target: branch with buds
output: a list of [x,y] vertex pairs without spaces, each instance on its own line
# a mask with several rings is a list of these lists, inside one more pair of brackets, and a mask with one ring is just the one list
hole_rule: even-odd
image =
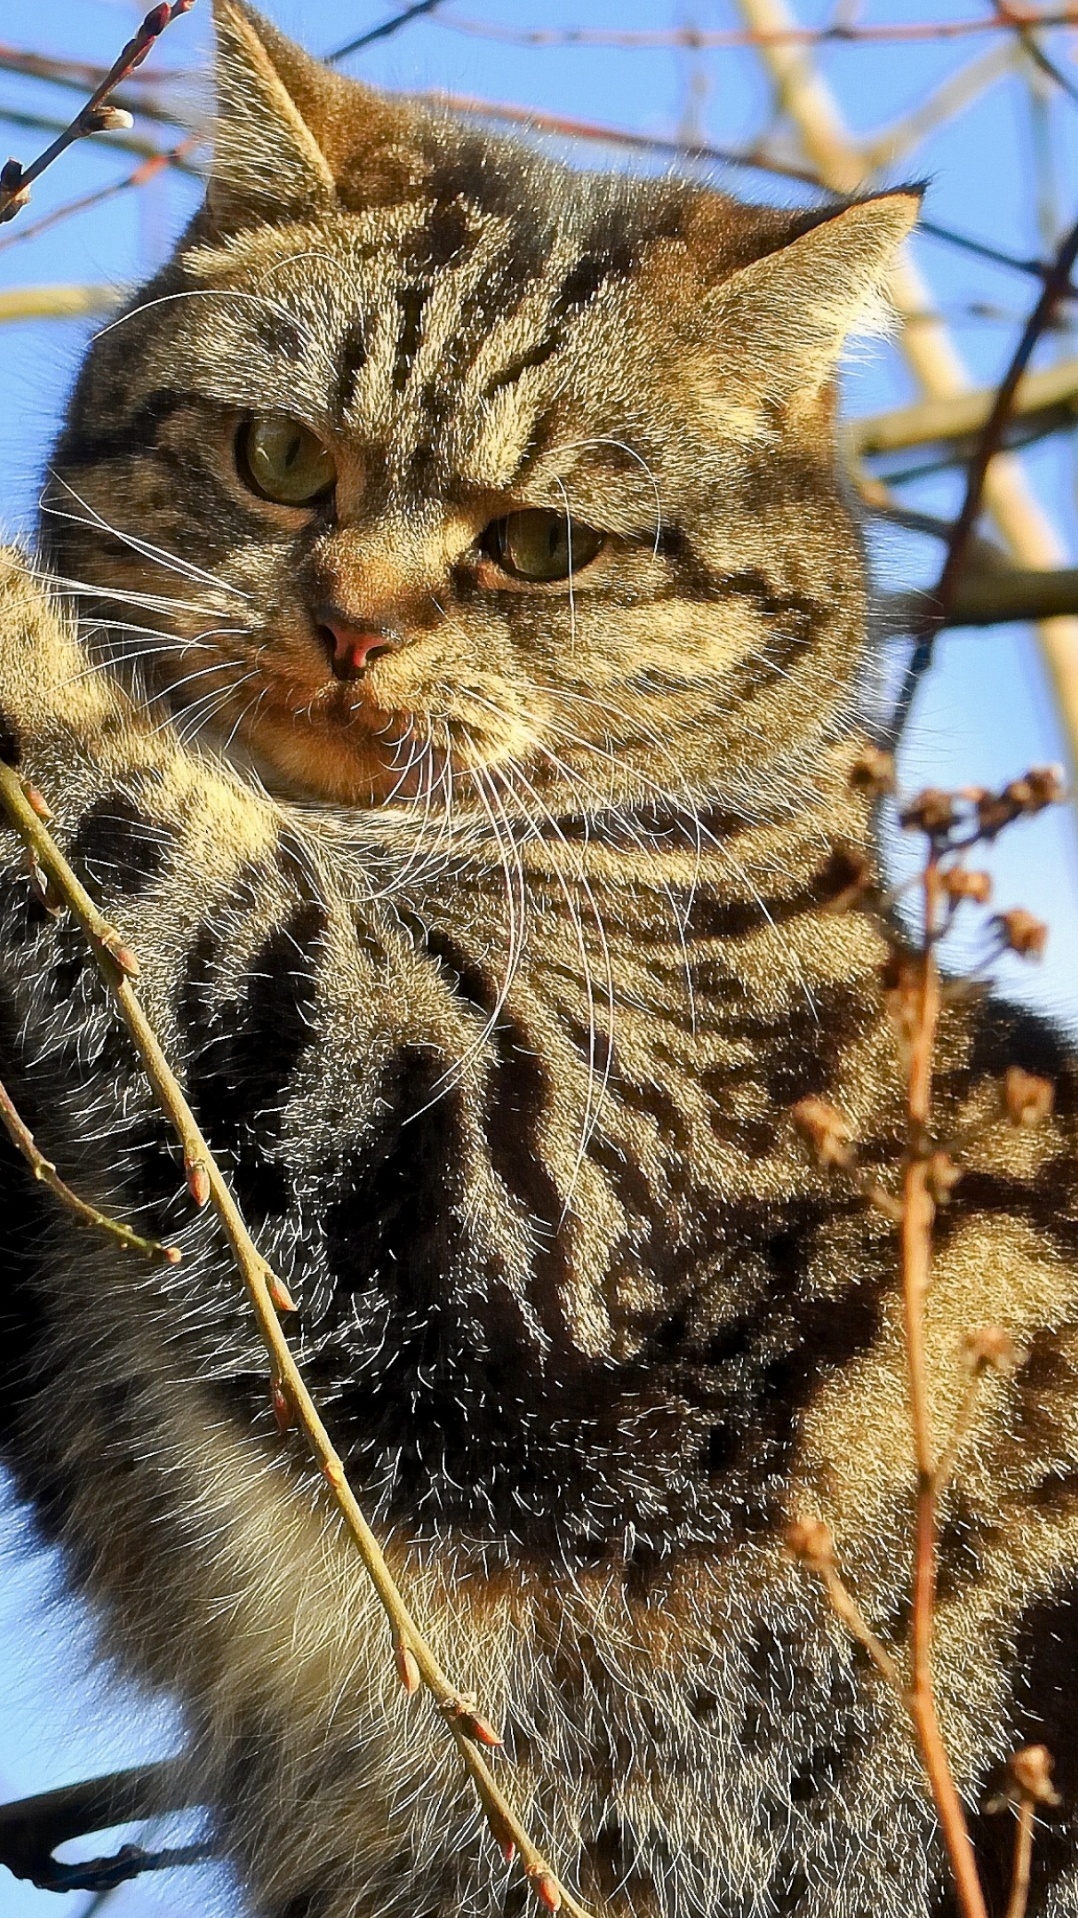
[[130,112],[111,103],[111,95],[136,71],[166,28],[194,5],[194,0],[165,0],[151,9],[83,107],[57,137],[27,168],[16,159],[9,159],[0,169],[0,225],[13,219],[28,204],[31,186],[64,151],[83,138],[130,128],[133,123]]
[[410,1696],[426,1688],[444,1720],[478,1796],[491,1832],[508,1860],[517,1856],[534,1894],[551,1913],[563,1909],[574,1918],[590,1918],[587,1912],[561,1883],[500,1786],[484,1752],[500,1749],[502,1740],[474,1697],[453,1684],[441,1667],[406,1602],[348,1482],[345,1469],[297,1365],[279,1319],[296,1309],[285,1285],[260,1254],[137,996],[138,959],[118,930],[105,919],[61,853],[46,824],[44,802],[11,765],[0,760],[0,810],[22,840],[51,904],[69,912],[81,925],[102,978],[138,1052],[158,1104],[181,1144],[188,1190],[197,1207],[213,1206],[245,1288],[269,1357],[271,1402],[280,1431],[296,1426],[305,1438],[384,1610],[390,1628],[391,1650],[401,1684]]
[[[923,835],[926,851],[920,874],[921,932],[915,945],[892,938],[882,982],[905,1080],[906,1137],[900,1194],[883,1193],[875,1182],[860,1180],[854,1129],[840,1110],[820,1097],[803,1099],[793,1110],[792,1121],[822,1170],[857,1182],[864,1198],[895,1219],[899,1242],[915,1490],[909,1654],[904,1664],[875,1634],[840,1572],[830,1531],[819,1518],[800,1518],[788,1529],[787,1544],[794,1557],[820,1578],[835,1613],[867,1653],[908,1714],[934,1800],[962,1918],[988,1918],[966,1817],[939,1725],[932,1668],[940,1501],[974,1414],[982,1380],[988,1372],[1008,1373],[1018,1364],[1014,1342],[1007,1330],[992,1325],[967,1334],[959,1357],[967,1379],[956,1417],[942,1446],[934,1439],[926,1361],[925,1313],[932,1271],[934,1221],[963,1175],[958,1153],[964,1141],[937,1136],[933,1121],[933,1060],[943,992],[937,950],[961,912],[990,903],[990,875],[967,864],[968,855],[1015,823],[1067,797],[1059,768],[1038,766],[996,792],[978,787],[951,792],[929,787],[899,809],[902,828]],[[1018,1753],[1010,1760],[1019,1820],[1008,1918],[1025,1918],[1035,1806],[1049,1789],[1046,1752]],[[1012,1064],[1001,1081],[996,1118],[1020,1129],[1037,1126],[1052,1114],[1052,1083]],[[875,908],[881,903],[867,860],[839,849],[828,872],[835,886],[830,909]],[[1035,960],[1044,952],[1048,929],[1030,913],[1017,907],[989,921],[995,947]],[[854,768],[854,784],[879,798],[894,791],[894,767],[890,754],[870,746]]]

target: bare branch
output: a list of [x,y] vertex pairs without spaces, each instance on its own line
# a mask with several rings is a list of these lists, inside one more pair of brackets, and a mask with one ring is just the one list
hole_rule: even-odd
[[[852,453],[862,456],[884,454],[935,443],[968,439],[984,432],[996,404],[998,389],[991,387],[924,401],[880,414],[848,419],[842,427],[844,442]],[[1071,358],[1038,372],[1021,375],[1014,388],[1007,419],[1033,423],[1071,425],[1078,416],[1078,358]]]
[[1009,568],[1005,570],[965,570],[952,590],[950,607],[942,609],[933,590],[890,596],[881,602],[881,617],[888,630],[895,634],[918,630],[931,620],[936,630],[970,627],[980,628],[1015,622],[1031,622],[1078,615],[1078,567],[1049,570]]
[[143,62],[155,42],[172,21],[189,11],[195,0],[162,0],[144,18],[138,30],[126,44],[117,59],[76,116],[26,169],[16,160],[9,160],[0,171],[0,224],[10,219],[27,203],[31,186],[60,155],[80,139],[130,125],[130,114],[110,103],[112,94]]
[[413,2],[378,27],[367,31],[339,47],[325,56],[326,64],[335,64],[349,55],[374,43],[392,36],[416,19],[433,13],[442,0],[413,0]]
[[526,47],[577,46],[585,45],[638,49],[672,48],[691,49],[797,46],[815,47],[837,42],[848,44],[885,44],[952,40],[975,35],[1035,27],[1042,29],[1078,26],[1078,8],[1065,8],[1039,13],[1000,8],[998,16],[916,22],[891,22],[868,25],[837,20],[817,29],[794,25],[752,30],[701,30],[690,27],[635,32],[600,28],[517,29],[497,23],[451,17],[438,22],[447,28],[468,35]]
[[55,1858],[57,1848],[75,1838],[196,1806],[202,1801],[190,1788],[188,1769],[181,1758],[138,1766],[0,1806],[0,1863],[16,1877],[51,1891],[106,1890],[146,1870],[168,1868],[208,1857],[209,1848],[200,1844],[153,1853],[127,1845],[115,1856],[66,1865]]
[[60,1176],[55,1165],[43,1155],[5,1086],[0,1081],[0,1123],[29,1166],[35,1180],[44,1183],[81,1224],[98,1229],[113,1237],[127,1249],[137,1251],[154,1260],[170,1264],[178,1264],[183,1256],[178,1248],[147,1239],[80,1198]]
[[56,845],[14,768],[0,761],[0,806],[54,891],[82,926],[100,973],[140,1057],[158,1104],[181,1144],[188,1186],[196,1204],[213,1206],[248,1295],[270,1361],[271,1395],[280,1426],[299,1426],[380,1601],[390,1627],[391,1649],[402,1684],[410,1694],[424,1685],[433,1698],[473,1784],[495,1841],[518,1858],[532,1890],[549,1911],[565,1910],[573,1918],[589,1918],[589,1914],[556,1877],[496,1779],[480,1747],[497,1748],[503,1742],[473,1699],[449,1680],[412,1615],[349,1484],[344,1467],[296,1363],[277,1313],[292,1308],[287,1290],[259,1252],[139,1000],[134,983],[139,971],[137,957],[99,910]]
[[22,321],[39,318],[67,318],[112,311],[118,304],[121,296],[116,288],[105,285],[60,283],[52,285],[24,286],[0,291],[0,323]]

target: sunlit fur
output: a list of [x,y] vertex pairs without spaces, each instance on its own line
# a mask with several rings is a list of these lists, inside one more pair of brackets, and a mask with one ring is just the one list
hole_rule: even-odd
[[[822,1093],[850,1115],[880,1182],[892,1185],[904,1135],[900,1079],[878,986],[883,942],[867,917],[826,911],[831,846],[868,842],[866,806],[848,790],[865,601],[858,541],[834,474],[831,377],[845,331],[864,316],[915,206],[905,193],[818,214],[744,208],[694,185],[588,177],[327,75],[251,14],[219,6],[221,112],[208,202],[165,270],[93,344],[44,493],[43,536],[53,587],[13,554],[0,567],[0,742],[53,801],[61,843],[140,955],[143,998],[256,1234],[300,1305],[290,1330],[340,1449],[444,1664],[506,1732],[505,1780],[564,1875],[603,1918],[937,1918],[948,1910],[932,1817],[903,1719],[780,1541],[791,1513],[825,1514],[866,1613],[902,1652],[912,1479],[892,1222],[808,1161],[788,1118],[795,1100]],[[104,1648],[182,1702],[193,1772],[260,1918],[516,1918],[531,1894],[497,1856],[437,1715],[403,1697],[378,1607],[296,1442],[273,1428],[263,1356],[213,1220],[193,1215],[174,1150],[73,926],[35,911],[17,849],[0,846],[1,1071],[79,1191],[184,1247],[181,1267],[146,1266],[54,1217],[13,1158],[3,1158],[2,1436],[13,1470],[97,1611]],[[972,1164],[941,1221],[928,1333],[934,1423],[946,1433],[962,1390],[961,1337],[988,1321],[1011,1328],[1023,1356],[1014,1378],[987,1380],[946,1504],[937,1646],[942,1716],[960,1782],[974,1810],[1016,1742],[1044,1737],[1078,1787],[1075,1473],[1078,1312],[1073,1084],[1057,1041],[1035,1022],[956,998],[943,1018],[937,1123],[968,1140]],[[332,514],[273,507],[247,489],[232,456],[241,421],[276,414],[303,422],[333,450],[339,480]],[[569,584],[521,589],[479,546],[489,523],[522,506],[566,511],[607,541]],[[1074,1918],[1078,1896],[1072,1813],[1039,1839],[1032,1915]],[[1033,1134],[1000,1123],[998,1075],[1011,1060],[1060,1078],[1056,1121]],[[391,644],[356,680],[330,673],[325,608]],[[976,1820],[993,1896],[1009,1877],[1009,1820]]]

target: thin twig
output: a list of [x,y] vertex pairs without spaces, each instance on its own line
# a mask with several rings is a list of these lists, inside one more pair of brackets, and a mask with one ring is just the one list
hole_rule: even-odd
[[212,1203],[248,1294],[270,1361],[274,1405],[283,1424],[292,1420],[301,1428],[386,1614],[400,1679],[409,1693],[425,1685],[445,1719],[496,1840],[509,1855],[516,1853],[537,1897],[550,1910],[564,1909],[574,1918],[590,1917],[556,1877],[498,1783],[478,1746],[499,1747],[500,1737],[479,1713],[476,1702],[451,1683],[412,1616],[348,1482],[343,1465],[300,1372],[279,1322],[278,1311],[291,1309],[288,1292],[258,1250],[138,998],[133,982],[138,973],[138,960],[91,899],[25,795],[21,779],[11,767],[0,762],[0,807],[87,935],[99,971],[135,1045],[159,1105],[180,1141],[189,1188],[197,1204]]
[[952,533],[941,572],[923,617],[889,726],[892,744],[901,740],[922,678],[931,664],[935,636],[949,620],[952,600],[964,567],[968,545],[981,509],[989,468],[999,449],[1023,375],[1038,341],[1052,317],[1078,256],[1078,225],[1077,221],[1060,246],[1052,271],[1026,323],[983,428],[968,473],[965,496]]
[[1029,60],[1075,103],[1078,104],[1078,89],[1057,64],[1044,52],[1033,30],[1033,24],[1027,14],[1018,12],[1006,4],[1006,0],[992,0],[995,12],[1001,24],[1012,30]]
[[0,1121],[11,1140],[28,1164],[35,1180],[46,1185],[58,1199],[83,1225],[97,1229],[114,1238],[127,1249],[136,1251],[153,1260],[175,1265],[181,1261],[182,1253],[178,1247],[147,1239],[79,1197],[60,1176],[55,1165],[42,1154],[29,1128],[21,1116],[5,1085],[0,1080]]
[[1023,1793],[1017,1813],[1014,1858],[1011,1888],[1005,1918],[1025,1918],[1030,1887],[1035,1815],[1035,1803],[1031,1796]]
[[345,43],[323,57],[327,64],[335,64],[349,55],[374,43],[392,36],[416,19],[433,13],[442,0],[414,0],[411,4],[374,29],[369,30]]
[[192,136],[170,150],[151,155],[127,176],[52,209],[35,221],[20,222],[10,234],[0,239],[0,253],[11,247],[33,239],[69,218],[94,209],[128,190],[140,188],[165,168],[174,164],[198,143]]
[[31,186],[59,156],[77,141],[130,121],[130,117],[109,103],[111,95],[143,62],[157,39],[174,20],[190,10],[195,0],[161,0],[161,4],[152,8],[83,107],[45,150],[26,169],[13,159],[0,170],[0,223],[13,217],[28,200]]
[[929,1404],[925,1346],[925,1303],[931,1276],[932,1232],[935,1210],[927,1146],[931,1118],[933,1059],[940,1008],[940,985],[935,945],[942,896],[938,854],[931,844],[923,877],[924,927],[921,955],[905,989],[912,1001],[907,1066],[907,1115],[910,1137],[905,1174],[900,1242],[910,1408],[917,1482],[910,1646],[911,1665],[909,1702],[922,1758],[935,1803],[963,1918],[988,1918],[968,1826],[939,1727],[934,1688],[932,1653],[937,1554],[937,1475]]
[[450,17],[438,22],[446,28],[472,36],[528,47],[580,46],[615,47],[626,49],[724,49],[786,45],[816,47],[833,43],[856,44],[885,44],[948,40],[1018,28],[1046,29],[1078,26],[1078,8],[1064,8],[1038,15],[1007,8],[1007,17],[983,17],[921,22],[890,22],[868,25],[836,21],[819,28],[789,26],[773,30],[701,30],[689,27],[635,32],[600,28],[515,28],[495,22]]

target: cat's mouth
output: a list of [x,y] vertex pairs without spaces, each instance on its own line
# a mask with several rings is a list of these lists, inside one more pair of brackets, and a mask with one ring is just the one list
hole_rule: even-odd
[[458,710],[432,709],[423,701],[392,701],[372,677],[358,683],[330,681],[313,690],[275,677],[234,721],[225,713],[214,722],[214,732],[226,745],[252,755],[268,784],[281,783],[285,790],[336,802],[367,807],[410,801],[448,807],[463,798],[472,785],[509,756],[513,742],[459,709],[468,702],[453,701]]

